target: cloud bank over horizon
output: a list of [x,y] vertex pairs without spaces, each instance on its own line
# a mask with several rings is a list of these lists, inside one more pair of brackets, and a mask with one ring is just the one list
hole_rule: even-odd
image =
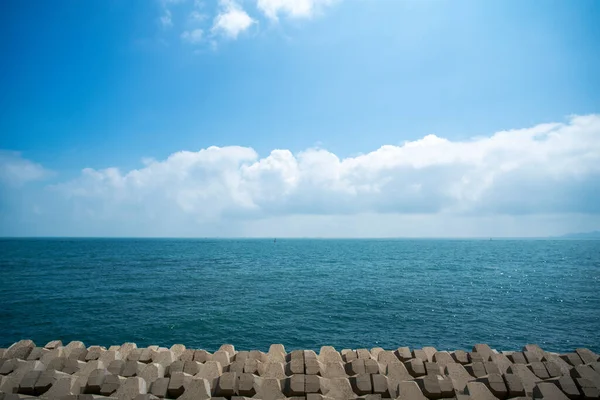
[[[571,116],[565,123],[546,123],[527,128],[505,131],[464,141],[452,141],[433,134],[397,145],[383,145],[378,149],[361,155],[343,158],[326,149],[312,148],[296,153],[286,149],[276,149],[262,158],[253,148],[236,146],[210,147],[196,151],[179,151],[162,160],[145,159],[142,167],[130,170],[84,168],[76,179],[64,180],[58,175],[53,183],[43,181],[50,173],[44,167],[13,152],[0,152],[0,169],[2,221],[4,235],[183,236],[283,236],[459,236],[496,235],[535,236],[544,231],[557,231],[591,227],[600,220],[600,115]],[[537,221],[537,226],[519,226],[528,222]]]

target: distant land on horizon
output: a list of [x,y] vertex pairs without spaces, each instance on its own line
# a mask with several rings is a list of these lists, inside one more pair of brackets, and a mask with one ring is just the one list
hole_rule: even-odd
[[562,238],[566,238],[587,239],[600,239],[600,231],[593,231],[589,232],[587,232],[569,233],[558,237]]

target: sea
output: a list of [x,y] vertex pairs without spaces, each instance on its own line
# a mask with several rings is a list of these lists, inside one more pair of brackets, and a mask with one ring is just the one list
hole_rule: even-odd
[[567,352],[583,346],[600,353],[600,240],[434,240],[240,239],[51,239],[0,239],[0,348],[27,337],[42,346],[50,340],[81,340],[87,345],[111,345],[134,341],[138,346],[184,344],[188,347],[213,351],[223,344],[232,344],[239,350],[268,350],[271,343],[282,343],[288,349],[317,349],[326,344],[338,349],[420,347],[433,346],[440,350],[471,349],[474,344],[485,343],[498,350],[516,350],[531,342],[549,351]]

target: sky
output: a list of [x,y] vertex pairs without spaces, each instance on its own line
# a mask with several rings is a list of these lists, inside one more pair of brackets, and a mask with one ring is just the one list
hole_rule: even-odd
[[600,230],[600,23],[600,2],[593,0],[563,1],[321,0],[106,0],[43,2],[7,0],[0,7],[0,236],[301,237],[534,237]]

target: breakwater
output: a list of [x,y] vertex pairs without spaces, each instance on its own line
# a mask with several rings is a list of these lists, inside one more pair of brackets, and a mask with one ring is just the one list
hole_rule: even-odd
[[476,344],[471,351],[439,351],[432,347],[413,349],[404,346],[389,351],[382,348],[337,350],[330,346],[323,346],[318,353],[312,350],[295,350],[288,353],[282,344],[273,344],[267,353],[260,351],[237,351],[233,345],[223,345],[214,353],[199,349],[189,349],[181,344],[165,347],[153,346],[138,348],[135,343],[112,346],[85,346],[80,340],[64,344],[57,339],[40,347],[30,340],[22,340],[5,349],[0,349],[0,400],[25,398],[60,399],[68,400],[110,398],[122,400],[165,399],[187,400],[216,398],[229,399],[251,398],[269,400],[292,398],[311,400],[330,400],[392,398],[406,400],[470,399],[483,400],[529,398],[555,400],[600,399],[600,356],[588,349],[579,348],[570,353],[559,354],[545,351],[537,345],[527,345],[518,351],[497,351],[484,344]]

